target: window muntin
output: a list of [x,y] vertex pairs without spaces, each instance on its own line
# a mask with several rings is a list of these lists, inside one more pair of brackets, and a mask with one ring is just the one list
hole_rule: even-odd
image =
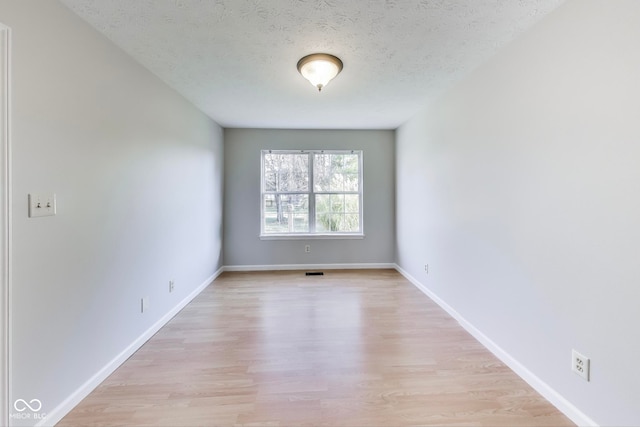
[[362,152],[354,150],[344,151],[328,150],[314,151],[262,150],[261,236],[305,236],[322,235],[326,236],[355,235],[362,235]]

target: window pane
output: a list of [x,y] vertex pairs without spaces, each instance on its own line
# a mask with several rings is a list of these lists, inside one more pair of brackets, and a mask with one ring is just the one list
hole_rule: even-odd
[[330,212],[331,202],[330,195],[315,195],[316,225],[316,232],[326,232],[331,231],[330,220]]
[[343,173],[353,174],[357,174],[359,168],[358,155],[354,154],[348,154],[350,155],[345,155],[344,158]]
[[344,189],[344,185],[343,176],[342,174],[332,173],[330,181],[330,187],[331,191],[343,191]]
[[315,196],[316,204],[316,232],[356,232],[360,231],[359,214],[359,195],[324,194]]
[[343,213],[344,211],[344,195],[331,195],[331,212],[338,213]]
[[276,195],[263,195],[263,229],[265,233],[270,233],[277,229],[277,214]]
[[342,154],[332,154],[331,157],[331,164],[332,172],[337,172],[338,174],[342,170],[344,159],[344,155]]
[[309,185],[309,175],[308,171],[309,167],[308,163],[309,159],[307,154],[287,154],[270,153],[264,155],[265,191],[308,191]]
[[359,177],[357,173],[355,174],[348,173],[343,175],[344,179],[344,190],[347,191],[352,191],[357,192],[359,189],[359,183],[358,181]]
[[330,155],[318,154],[314,154],[314,191],[330,191],[330,182],[331,172]]
[[316,212],[316,232],[340,232],[340,215],[334,215],[330,213],[320,213]]
[[341,231],[348,232],[356,232],[360,230],[359,218],[359,214],[345,214],[344,217],[344,229]]
[[277,188],[276,183],[276,175],[274,172],[270,171],[270,172],[265,173],[264,182],[265,187],[265,191],[276,191]]
[[324,194],[322,195],[316,195],[316,204],[315,208],[317,213],[328,213],[332,210],[330,209],[331,203],[330,205],[331,196],[329,195]]
[[359,195],[353,194],[349,194],[345,195],[345,213],[354,213],[358,214],[359,212]]
[[323,233],[330,232],[331,228],[330,224],[331,216],[329,213],[320,213],[316,212],[316,232],[319,233]]
[[308,213],[308,195],[304,194],[289,194],[281,195],[265,195],[263,211],[264,213],[264,231],[266,234],[271,233],[309,232]]
[[358,191],[359,167],[358,154],[314,154],[314,191]]

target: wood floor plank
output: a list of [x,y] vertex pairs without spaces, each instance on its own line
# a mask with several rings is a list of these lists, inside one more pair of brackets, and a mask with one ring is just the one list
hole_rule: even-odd
[[394,426],[434,425],[453,426],[571,426],[571,422],[468,334],[454,320],[394,270],[326,271],[324,276],[305,276],[303,272],[224,273],[63,419],[58,426],[113,426],[117,425],[176,426]]

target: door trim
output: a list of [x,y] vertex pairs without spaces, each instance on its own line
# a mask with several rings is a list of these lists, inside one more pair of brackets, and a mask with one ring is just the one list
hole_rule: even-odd
[[10,85],[11,29],[0,23],[0,238],[1,242],[0,249],[0,376],[0,425],[9,425],[10,399],[10,354],[9,350],[10,340],[10,288],[11,220],[10,209],[11,201],[10,171],[11,161],[10,140],[11,136],[10,129],[11,108]]

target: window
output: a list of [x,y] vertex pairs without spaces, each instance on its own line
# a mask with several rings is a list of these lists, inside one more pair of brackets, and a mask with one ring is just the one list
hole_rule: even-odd
[[345,151],[317,151],[263,150],[262,154],[261,217],[261,237],[275,236],[361,236],[363,232],[362,223],[362,152],[353,150]]

